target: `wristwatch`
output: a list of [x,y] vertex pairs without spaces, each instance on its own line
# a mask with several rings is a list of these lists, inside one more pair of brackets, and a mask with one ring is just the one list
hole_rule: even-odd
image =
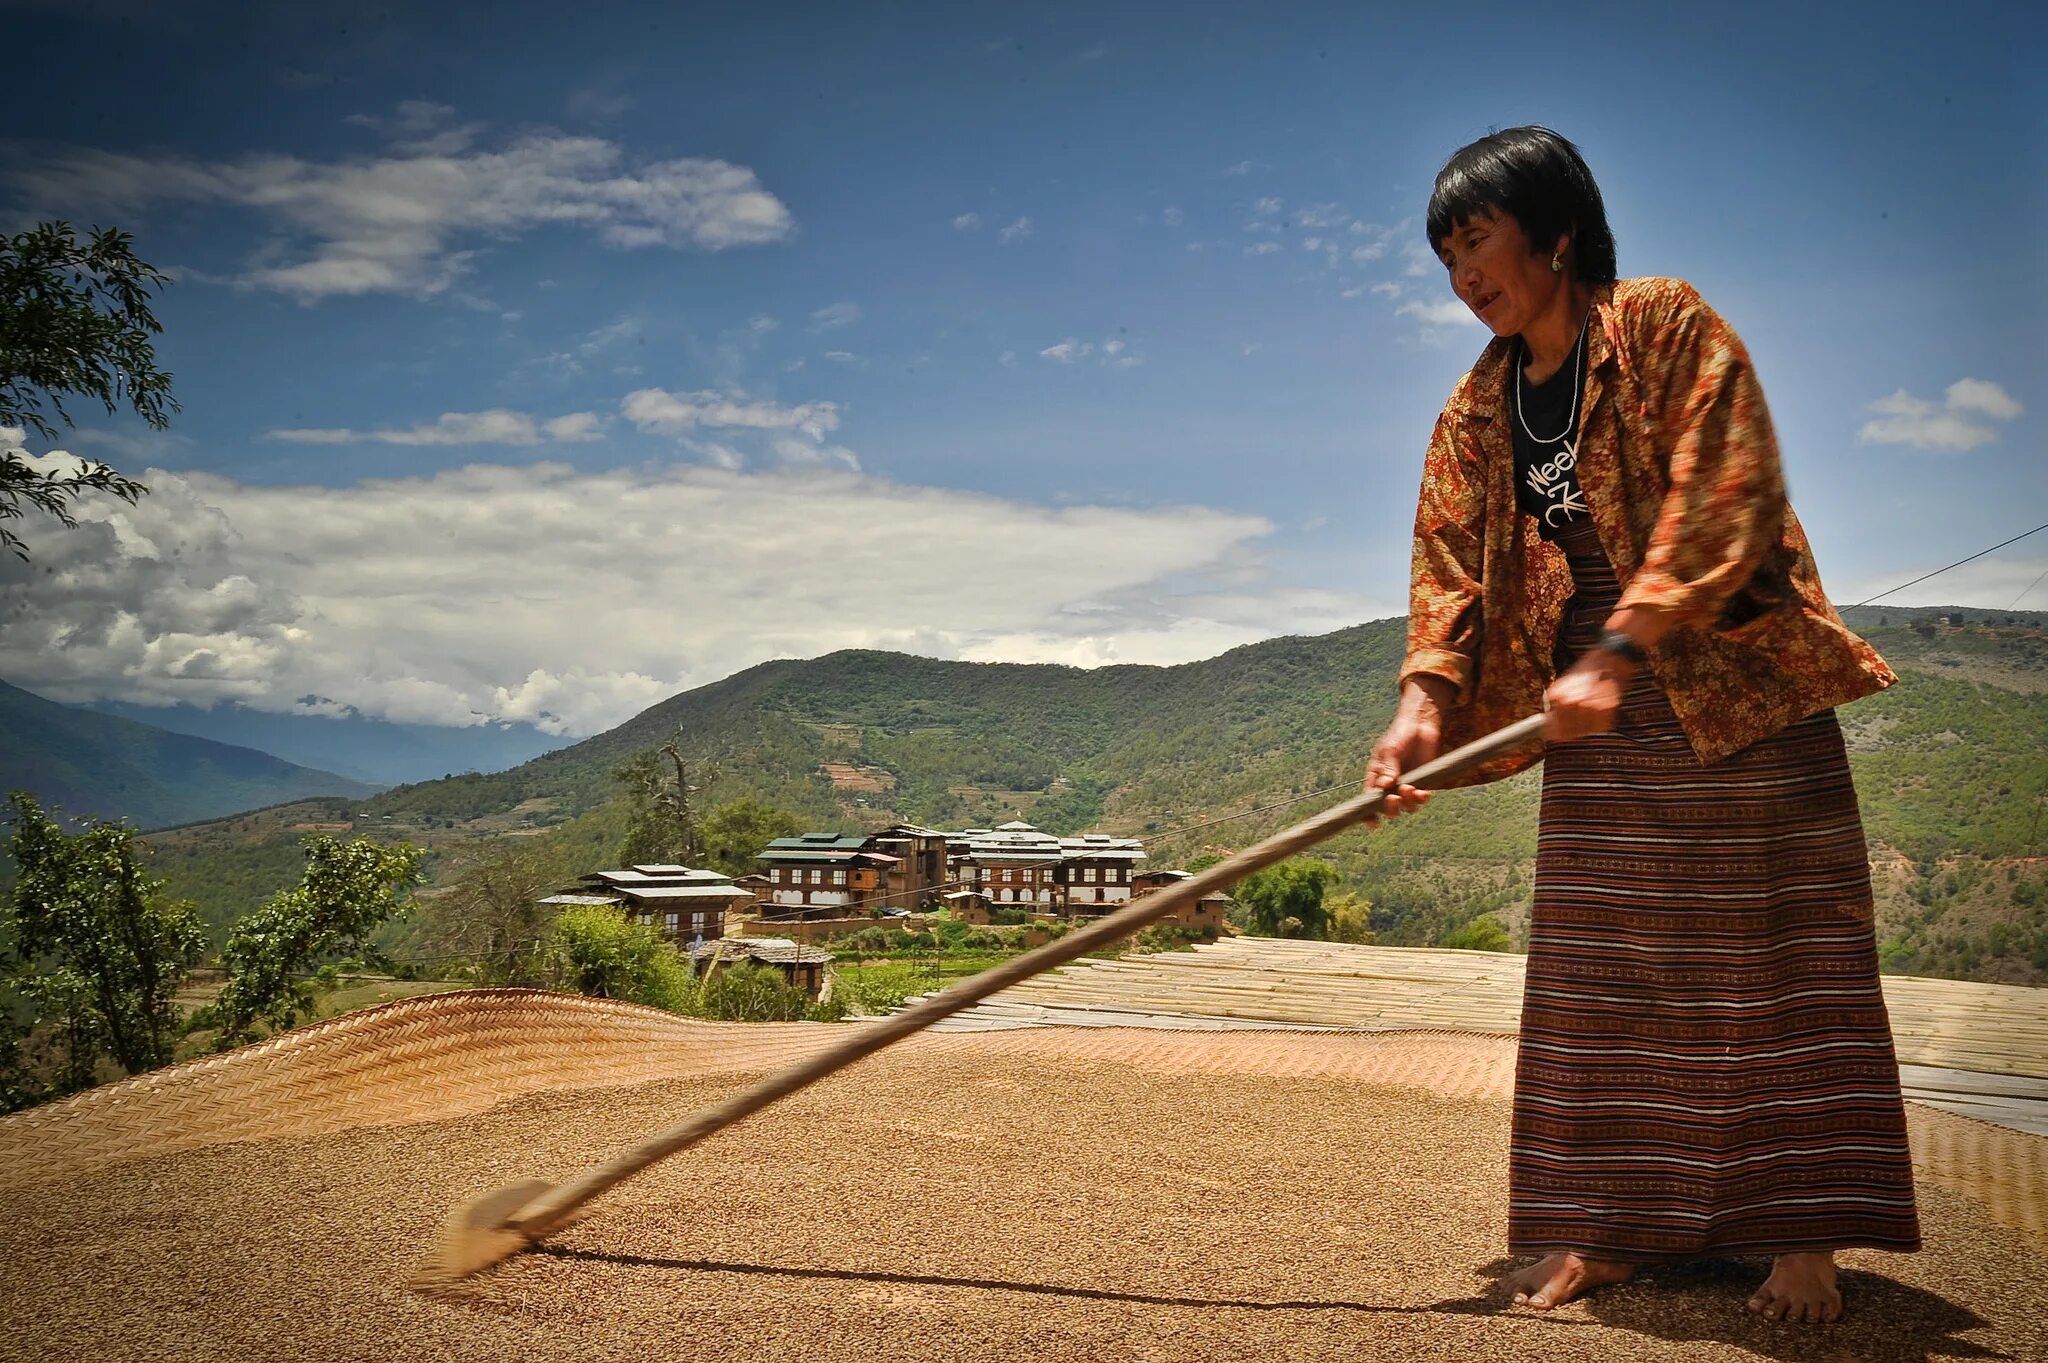
[[1615,654],[1627,660],[1639,668],[1647,666],[1647,656],[1643,648],[1627,635],[1617,630],[1603,630],[1595,647]]

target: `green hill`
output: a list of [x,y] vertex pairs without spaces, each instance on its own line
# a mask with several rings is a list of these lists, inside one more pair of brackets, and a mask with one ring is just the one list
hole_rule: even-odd
[[171,825],[316,795],[365,796],[379,788],[331,773],[296,765],[256,750],[171,732],[139,722],[62,705],[0,681],[0,790],[26,790],[66,814],[128,820],[145,827]]
[[[1272,639],[1185,666],[1100,668],[958,663],[864,651],[765,664],[667,700],[610,731],[506,771],[396,787],[356,806],[356,825],[421,838],[448,854],[476,837],[561,821],[598,807],[613,796],[612,767],[681,733],[684,751],[717,765],[702,799],[752,794],[791,809],[816,827],[867,828],[902,819],[952,827],[1023,817],[1058,832],[1088,828],[1148,835],[1157,865],[1187,859],[1208,845],[1239,846],[1339,796],[1283,802],[1357,780],[1369,746],[1391,713],[1404,622],[1386,619],[1315,637]],[[1894,968],[2008,980],[2048,979],[2048,637],[2039,614],[1940,625],[1940,610],[1861,612],[1856,621],[1903,674],[1901,685],[1843,711],[1879,881],[1881,938]],[[1353,890],[1370,897],[1382,941],[1431,944],[1490,912],[1519,940],[1526,917],[1537,786],[1535,775],[1442,797],[1422,816],[1337,840],[1327,850]]]

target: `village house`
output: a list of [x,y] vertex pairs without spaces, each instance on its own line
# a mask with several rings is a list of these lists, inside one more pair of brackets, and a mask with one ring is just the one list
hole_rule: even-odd
[[886,880],[900,862],[896,856],[870,849],[867,836],[812,833],[772,840],[756,859],[769,883],[768,895],[760,905],[764,917],[839,917],[884,896]]
[[[1223,932],[1227,924],[1227,913],[1236,901],[1221,891],[1213,891],[1190,904],[1184,905],[1162,920],[1163,924],[1192,929],[1212,936]],[[1138,872],[1133,876],[1132,898],[1141,898],[1177,883],[1193,878],[1192,873],[1182,870],[1150,870]]]
[[993,829],[972,828],[948,836],[950,878],[967,889],[980,891],[995,908],[1018,907],[1056,913],[1059,905],[1058,873],[1062,850],[1059,838],[1018,820]]
[[1013,821],[992,829],[968,829],[949,838],[952,878],[965,888],[979,891],[996,907],[1019,905],[1043,912],[1094,916],[1112,912],[1130,900],[1133,869],[1145,856],[1141,840],[1094,834],[1063,838],[1042,831],[1025,822]]
[[887,870],[877,906],[917,910],[930,906],[940,891],[949,887],[948,835],[941,831],[908,824],[898,824],[869,835],[865,843],[867,850],[896,858],[895,865]]
[[1133,895],[1133,877],[1139,873],[1135,865],[1146,857],[1141,840],[1097,834],[1061,838],[1062,863],[1060,869],[1064,911],[1072,915],[1098,915],[1110,913],[1128,903]]
[[649,864],[591,873],[570,890],[541,899],[541,903],[559,906],[584,905],[615,905],[633,920],[653,924],[672,942],[714,941],[724,937],[726,913],[752,901],[753,895],[719,872],[682,866]]

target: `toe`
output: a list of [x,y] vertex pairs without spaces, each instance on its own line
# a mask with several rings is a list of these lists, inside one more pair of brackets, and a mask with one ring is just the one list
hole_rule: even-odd
[[1746,1305],[1748,1310],[1761,1314],[1766,1311],[1772,1300],[1771,1294],[1760,1290],[1747,1301]]

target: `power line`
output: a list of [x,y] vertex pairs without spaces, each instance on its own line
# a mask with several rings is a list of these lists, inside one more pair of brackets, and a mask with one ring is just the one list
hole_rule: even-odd
[[2044,569],[2042,573],[2035,578],[2032,583],[2017,596],[2013,600],[2006,609],[2010,610],[2016,608],[2021,600],[2039,586],[2044,579],[2048,579],[2048,569]]
[[1976,560],[2038,532],[2048,528],[2048,522],[1974,554],[1859,602],[1848,608],[1853,609],[1870,604],[1884,597],[1918,584],[1955,568]]

